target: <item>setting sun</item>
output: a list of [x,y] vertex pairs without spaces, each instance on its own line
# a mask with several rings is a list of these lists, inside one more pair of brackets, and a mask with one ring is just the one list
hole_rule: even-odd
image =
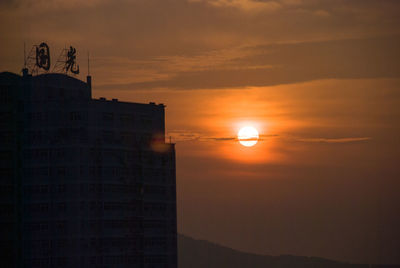
[[255,145],[258,141],[259,137],[258,131],[253,127],[248,126],[241,128],[238,133],[238,139],[241,144],[247,147],[251,147]]

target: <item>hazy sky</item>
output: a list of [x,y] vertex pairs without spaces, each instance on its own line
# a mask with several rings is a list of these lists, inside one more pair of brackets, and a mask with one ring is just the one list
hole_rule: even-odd
[[[81,73],[78,78],[85,79],[89,50],[95,96],[140,102],[164,102],[167,106],[167,133],[177,145],[178,221],[179,232],[198,238],[212,241],[241,250],[266,254],[290,254],[322,257],[357,262],[400,263],[400,166],[400,1],[380,0],[303,0],[113,0],[70,1],[56,0],[2,0],[0,4],[0,71],[19,72],[23,65],[24,41],[28,52],[32,45],[45,41],[50,45],[53,64],[64,46],[74,45],[77,49]],[[245,148],[234,139],[240,127],[248,124],[256,127],[261,132],[261,139],[255,147]]]

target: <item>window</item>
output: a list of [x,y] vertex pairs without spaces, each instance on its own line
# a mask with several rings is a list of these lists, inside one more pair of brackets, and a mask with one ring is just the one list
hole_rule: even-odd
[[103,113],[103,120],[106,121],[113,121],[114,117],[113,113]]
[[141,122],[142,126],[147,128],[151,126],[152,125],[152,121],[150,117],[143,115],[141,118]]
[[14,185],[6,185],[2,184],[4,185],[0,185],[0,195],[2,195],[9,194],[14,192]]
[[133,144],[135,140],[135,135],[133,133],[129,132],[121,132],[121,139],[124,144]]
[[48,185],[39,185],[39,192],[42,193],[49,193],[49,189]]
[[65,193],[66,191],[66,186],[65,184],[61,184],[56,186],[56,191],[59,193]]
[[10,93],[9,95],[10,90],[7,88],[4,87],[0,89],[0,102],[5,103],[6,103],[11,99],[10,97]]
[[79,112],[71,112],[70,115],[70,120],[73,121],[78,121],[82,119],[81,113]]
[[47,159],[48,157],[48,151],[46,150],[40,150],[39,153],[39,157],[42,159]]
[[48,229],[48,223],[46,222],[39,222],[39,230],[43,231],[47,231]]
[[103,138],[104,142],[108,143],[112,143],[114,137],[114,133],[111,131],[103,131]]
[[64,202],[59,202],[61,203],[57,203],[57,211],[66,211],[66,203]]
[[58,167],[57,170],[57,175],[60,176],[65,176],[66,174],[66,168],[64,167]]
[[133,115],[129,114],[122,114],[121,113],[120,118],[121,123],[126,123],[124,124],[131,123],[132,125],[133,121]]
[[57,158],[65,158],[65,153],[66,155],[65,149],[56,149],[55,154]]

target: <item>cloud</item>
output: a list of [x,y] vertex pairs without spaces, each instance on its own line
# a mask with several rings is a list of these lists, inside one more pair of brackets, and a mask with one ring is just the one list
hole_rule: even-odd
[[[9,0],[4,2],[0,11],[0,40],[4,45],[0,55],[0,70],[19,72],[23,63],[23,45],[26,41],[27,47],[47,40],[54,53],[71,42],[77,49],[79,66],[85,70],[86,60],[78,54],[89,49],[92,60],[91,69],[96,88],[108,89],[125,89],[129,90],[162,88],[183,89],[249,87],[294,83],[329,78],[353,78],[400,77],[400,64],[398,58],[400,19],[398,12],[400,5],[392,1],[338,1],[334,3],[322,1],[277,0],[273,1],[239,0],[213,0],[193,1],[179,0],[140,0],[130,1],[122,0],[60,1]],[[260,14],[261,10],[269,14]],[[80,78],[85,79],[85,73]]]
[[330,15],[330,13],[328,11],[324,10],[317,10],[313,13],[316,15],[322,17],[329,17]]
[[301,0],[187,0],[188,2],[193,3],[205,3],[213,7],[218,8],[234,8],[245,12],[252,13],[267,12],[269,13],[279,11],[283,9],[294,8],[303,8],[311,5],[305,1]]
[[92,7],[92,8],[99,5],[111,1],[109,0],[88,0],[84,1],[76,0],[70,0],[66,1],[62,0],[8,0],[0,2],[5,8],[17,10],[25,10],[33,13],[38,12],[48,12],[56,10],[60,10],[79,8]]
[[[314,143],[325,143],[332,144],[343,143],[347,143],[364,142],[372,139],[372,137],[345,137],[337,138],[315,137],[309,137],[311,138],[303,137],[295,137],[286,135],[268,134],[261,134],[258,139],[248,139],[253,140],[263,141],[267,140],[271,138],[280,138],[284,140],[288,140],[297,142]],[[238,141],[238,138],[235,136],[212,136],[195,132],[188,130],[173,130],[168,132],[166,136],[171,138],[174,142],[179,142],[196,141],[200,142],[219,141],[225,142],[226,141]]]
[[232,7],[240,9],[245,11],[252,12],[270,11],[269,12],[275,11],[281,8],[281,4],[277,1],[264,1],[244,0],[211,0],[207,1],[207,3],[213,6],[218,7]]
[[[238,138],[235,136],[216,136],[208,135],[188,130],[170,130],[166,135],[167,137],[171,137],[171,139],[175,142],[197,141],[199,142],[220,141],[238,141]],[[266,134],[261,134],[258,139],[247,139],[250,140],[256,140],[261,141],[269,139],[269,138],[278,137],[278,135],[274,134],[264,135]]]
[[347,137],[343,138],[294,138],[295,141],[303,142],[320,143],[345,143],[362,142],[367,141],[373,139],[370,137]]
[[[258,72],[268,69],[276,68],[276,66],[260,63],[253,64],[249,61],[246,65],[246,59],[257,57],[258,52],[248,47],[234,47],[208,51],[198,54],[190,55],[157,56],[150,59],[138,60],[120,57],[101,57],[94,59],[94,64],[97,64],[97,71],[101,73],[102,80],[97,86],[109,88],[111,87],[122,88],[158,88],[176,82],[186,76],[202,74],[207,75],[208,72],[218,73],[222,71],[241,72],[251,71]],[[212,82],[205,76],[204,80]],[[175,88],[181,88],[180,86],[174,85]]]
[[[340,79],[365,78],[400,78],[400,62],[396,60],[399,56],[400,35],[375,38],[334,40],[326,41],[273,44],[250,46],[242,46],[228,49],[214,50],[196,55],[155,57],[151,60],[139,62],[133,61],[129,64],[115,62],[115,69],[121,69],[125,73],[128,69],[132,73],[141,73],[147,70],[147,80],[124,83],[122,78],[119,83],[107,83],[99,84],[100,88],[111,89],[143,89],[162,88],[185,89],[220,88],[228,88],[262,86],[267,86],[333,78]],[[135,75],[130,79],[137,79]],[[109,80],[113,77],[109,76]]]
[[169,137],[175,142],[194,141],[199,140],[202,134],[186,130],[170,130],[166,135],[166,137]]
[[[206,136],[199,140],[206,141],[238,141],[238,138],[236,137],[208,137]],[[250,141],[255,140],[259,141],[263,141],[273,137],[278,137],[278,135],[272,134],[268,135],[259,135],[259,138],[254,138],[244,139],[242,140]]]

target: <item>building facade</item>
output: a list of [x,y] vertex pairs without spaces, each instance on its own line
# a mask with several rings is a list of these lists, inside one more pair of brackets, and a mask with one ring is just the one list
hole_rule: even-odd
[[165,105],[152,103],[146,104],[121,102],[117,100],[93,99],[91,92],[91,76],[84,82],[64,74],[20,75],[5,72],[0,74],[0,249],[4,254],[3,261],[18,267],[177,267],[176,194],[175,155],[174,144],[165,143]]

